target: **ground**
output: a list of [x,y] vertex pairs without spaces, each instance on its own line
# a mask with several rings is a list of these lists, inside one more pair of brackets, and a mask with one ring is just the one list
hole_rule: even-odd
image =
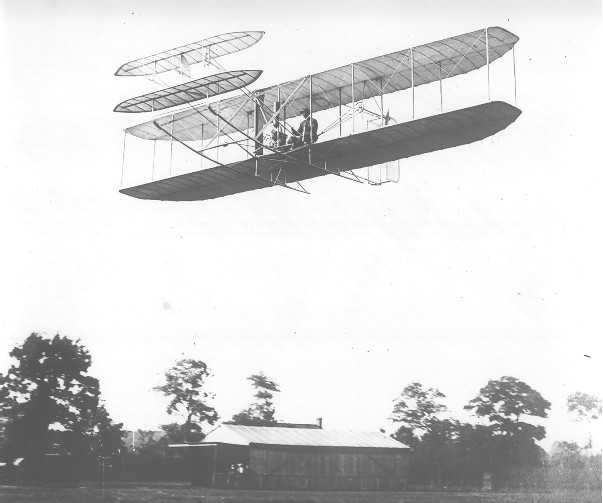
[[195,488],[180,484],[150,484],[148,485],[128,485],[107,487],[103,489],[90,485],[73,488],[22,487],[0,486],[0,503],[7,503],[219,503],[363,503],[367,502],[384,503],[601,503],[601,492],[540,494],[528,493],[498,494],[467,493],[417,492],[337,492],[214,490]]

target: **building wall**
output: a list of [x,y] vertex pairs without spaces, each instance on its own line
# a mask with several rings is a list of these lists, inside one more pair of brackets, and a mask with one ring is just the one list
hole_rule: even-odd
[[408,473],[409,449],[325,448],[305,447],[253,446],[250,449],[249,468],[257,475],[259,488],[269,489],[355,490],[397,490],[406,488]]

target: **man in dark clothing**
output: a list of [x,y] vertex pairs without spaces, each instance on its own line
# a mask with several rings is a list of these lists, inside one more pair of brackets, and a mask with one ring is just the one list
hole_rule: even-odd
[[316,142],[318,137],[317,131],[318,129],[318,124],[317,120],[311,117],[309,108],[305,108],[303,111],[304,120],[300,124],[298,128],[297,133],[302,143],[308,144]]

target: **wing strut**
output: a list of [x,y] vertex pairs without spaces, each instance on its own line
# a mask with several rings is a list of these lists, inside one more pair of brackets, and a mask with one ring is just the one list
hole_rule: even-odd
[[[292,186],[286,183],[286,181],[280,181],[280,171],[274,179],[266,179],[256,173],[254,176],[244,173],[236,172],[250,178],[258,178],[263,181],[269,186],[277,185],[295,191],[310,194],[298,181],[297,184],[299,187]],[[155,121],[154,122],[155,126],[174,139],[179,143],[188,149],[206,159],[222,167],[228,168],[228,165],[220,162],[191,147],[168,131]]]
[[[290,152],[283,152],[270,146],[265,145],[238,128],[219,115],[216,111],[211,108],[211,104],[207,106],[208,110],[213,114],[219,117],[231,127],[248,139],[260,144],[262,147],[267,149],[274,153],[278,154],[284,162],[290,162],[294,164],[301,164],[305,166],[331,174],[335,175],[354,182],[363,183],[357,176],[353,178],[343,175],[339,172],[327,170],[326,162],[324,168],[311,163],[312,162],[307,162],[292,156]],[[256,159],[256,175],[258,172],[258,162],[260,157],[256,155],[252,156]],[[301,149],[293,151],[298,153]]]

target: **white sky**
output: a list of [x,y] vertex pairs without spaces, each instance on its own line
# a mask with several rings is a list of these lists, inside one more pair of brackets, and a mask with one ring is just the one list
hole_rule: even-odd
[[[80,338],[93,354],[92,373],[99,378],[110,414],[129,428],[153,428],[170,420],[164,412],[165,401],[152,390],[167,367],[180,357],[202,358],[213,368],[217,408],[225,420],[248,404],[251,394],[244,377],[261,369],[283,386],[277,403],[279,420],[309,422],[322,415],[327,427],[370,429],[386,426],[393,399],[410,380],[437,387],[447,394],[452,415],[463,417],[462,407],[490,379],[509,374],[525,380],[553,403],[545,448],[558,439],[585,439],[585,429],[569,422],[563,406],[567,394],[577,390],[600,394],[600,216],[602,212],[600,152],[600,3],[583,1],[489,2],[486,10],[479,1],[367,2],[125,2],[2,2],[3,104],[1,168],[3,182],[0,311],[0,370],[10,364],[6,353],[34,330]],[[246,29],[266,30],[266,36],[257,46],[221,61],[230,68],[262,68],[265,72],[256,86],[265,86],[336,66],[488,26],[500,25],[521,36],[517,49],[518,105],[524,112],[513,126],[486,141],[403,161],[400,183],[373,188],[330,177],[307,183],[311,197],[276,188],[200,203],[166,203],[138,200],[118,194],[123,128],[138,120],[111,112],[116,103],[150,89],[144,80],[113,77],[114,70],[125,61],[215,34]]]

